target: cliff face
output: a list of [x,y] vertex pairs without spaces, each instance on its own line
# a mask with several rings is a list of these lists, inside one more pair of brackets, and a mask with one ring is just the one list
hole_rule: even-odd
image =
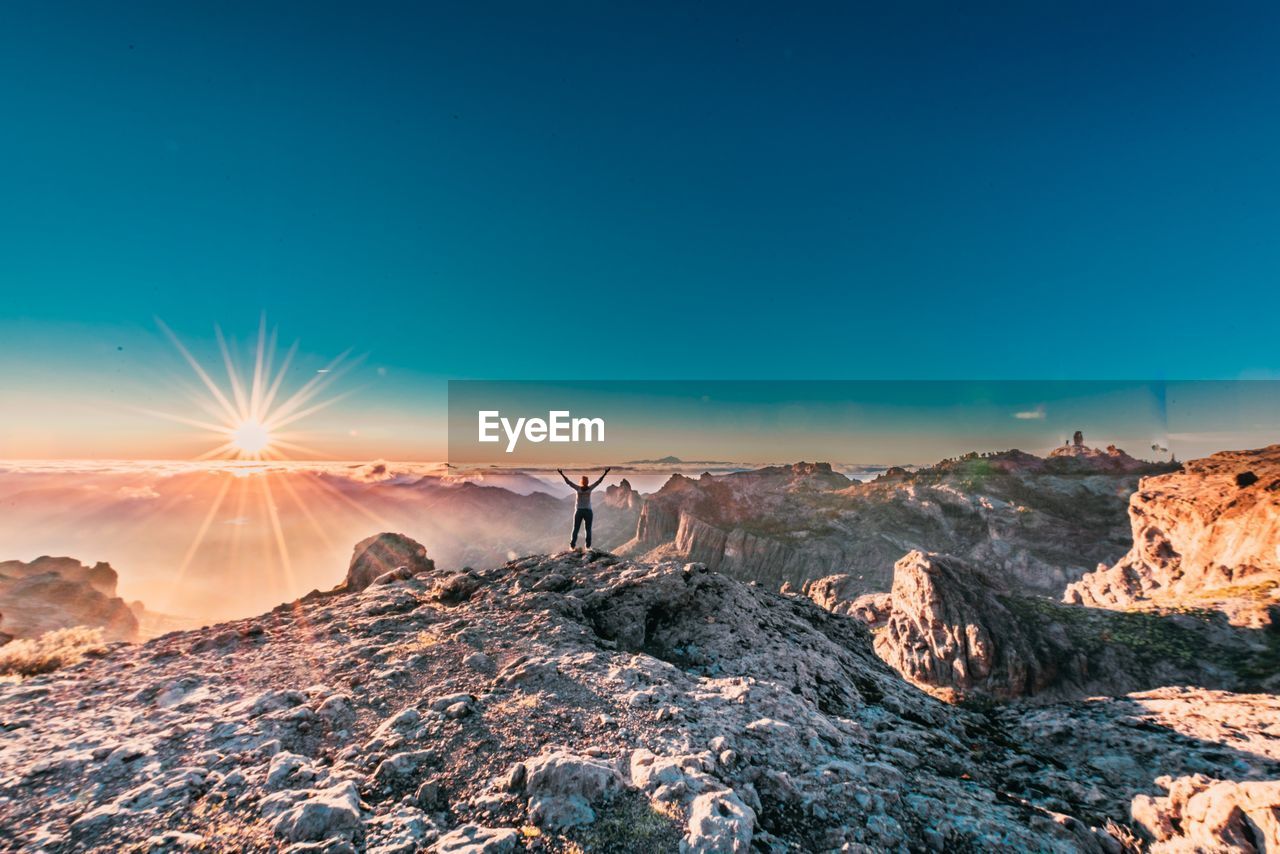
[[1012,612],[1001,602],[991,581],[957,559],[914,551],[897,561],[886,628],[875,639],[876,653],[911,682],[949,697],[962,697],[976,689],[1002,698],[1038,693],[1054,681],[1059,666],[1080,670],[1080,663],[1073,657],[1052,655],[1039,638],[1031,635]]
[[913,473],[898,469],[866,485],[850,481],[824,464],[806,463],[693,479],[677,475],[643,502],[635,537],[619,550],[622,554],[697,560],[715,569],[776,588],[787,582],[795,586],[832,574],[849,574],[859,593],[887,591],[893,579],[892,564],[904,553],[914,548],[958,554],[1005,576],[1018,588],[1056,595],[1099,561],[1116,559],[1128,545],[1125,502],[1141,473],[1159,469],[1119,453],[1085,450],[1047,460],[1017,451],[985,456],[970,455]]
[[1266,644],[1214,617],[1123,613],[1058,604],[1047,599],[1018,594],[982,570],[954,557],[913,551],[897,562],[885,626],[875,637],[876,653],[915,685],[951,701],[977,695],[1005,699],[1036,696],[1045,699],[1121,693],[1175,684],[1191,684],[1209,688],[1275,689],[1280,666]]
[[90,568],[71,558],[43,556],[28,563],[13,560],[0,562],[0,627],[7,634],[20,638],[31,638],[52,630],[77,626],[102,627],[110,640],[134,640],[138,637],[139,623],[132,609],[116,593],[118,574],[108,563],[99,562]]
[[1260,626],[1274,621],[1280,592],[1280,444],[1256,450],[1225,452],[1187,463],[1180,472],[1145,478],[1128,504],[1133,538],[1131,550],[1112,566],[1103,566],[1068,587],[1064,598],[1069,602],[1109,607],[1139,606],[1206,607],[1226,612],[1237,625]]

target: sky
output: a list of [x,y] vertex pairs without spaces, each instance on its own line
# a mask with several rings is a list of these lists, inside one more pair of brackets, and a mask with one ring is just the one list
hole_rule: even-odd
[[1280,53],[1280,9],[1271,4],[1045,3],[790,4],[6,3],[0,12],[0,411],[0,457],[183,457],[201,453],[203,440],[136,412],[186,406],[170,385],[193,377],[155,321],[160,317],[206,365],[219,359],[213,327],[251,343],[264,312],[284,342],[301,341],[289,385],[299,387],[340,352],[364,359],[342,379],[349,396],[307,423],[331,458],[429,458],[442,449],[446,382],[451,379],[1167,379],[1280,377],[1280,357],[1265,322],[1280,310]]

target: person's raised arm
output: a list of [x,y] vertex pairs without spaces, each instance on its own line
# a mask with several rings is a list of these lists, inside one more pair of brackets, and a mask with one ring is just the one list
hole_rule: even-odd
[[590,489],[596,488],[605,478],[611,469],[607,467],[602,474],[595,482],[591,484]]
[[556,469],[564,481],[572,488],[576,490],[578,487],[566,476],[562,470]]

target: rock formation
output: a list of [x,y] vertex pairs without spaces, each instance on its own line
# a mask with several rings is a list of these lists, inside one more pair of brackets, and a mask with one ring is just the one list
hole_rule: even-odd
[[1273,850],[1280,842],[1280,780],[1237,782],[1212,779],[1202,774],[1174,779],[1164,775],[1156,783],[1169,791],[1164,797],[1138,796],[1132,806],[1133,817],[1157,843],[1150,848],[1154,852],[1213,851],[1260,852]]
[[71,558],[42,556],[28,563],[14,560],[0,562],[0,613],[4,614],[0,629],[13,637],[32,638],[49,631],[77,626],[101,627],[110,640],[134,640],[138,637],[139,624],[131,608],[116,595],[117,573],[108,563],[100,562],[91,567]]
[[435,564],[427,555],[426,548],[407,536],[396,533],[382,533],[367,538],[356,545],[342,588],[350,592],[363,590],[380,579],[385,581],[398,580],[434,570]]
[[1269,644],[1229,627],[1223,619],[1210,615],[1121,613],[1059,604],[1048,599],[1014,592],[989,574],[953,556],[913,551],[896,563],[893,591],[882,599],[865,596],[852,600],[840,596],[841,575],[810,584],[806,594],[822,607],[857,618],[878,630],[873,646],[879,656],[911,682],[943,699],[955,701],[978,696],[1001,699],[1078,697],[1101,693],[1116,694],[1171,684],[1191,684],[1214,688],[1267,688],[1279,683],[1280,663]]
[[1110,568],[1103,566],[1067,588],[1065,601],[1105,607],[1145,606],[1211,608],[1227,613],[1237,625],[1262,626],[1272,621],[1272,610],[1280,601],[1280,470],[1280,444],[1257,450],[1226,452],[1186,463],[1179,472],[1144,478],[1128,504],[1133,536],[1131,550]]
[[[1172,686],[1119,698],[1028,707],[1018,704],[988,706],[982,713],[991,728],[1037,757],[1036,763],[1009,763],[1006,774],[1010,788],[1058,792],[1060,808],[1081,797],[1102,815],[1128,815],[1130,849],[1182,854],[1194,852],[1258,852],[1275,850],[1280,843],[1273,817],[1280,813],[1280,737],[1274,722],[1280,719],[1280,695],[1236,694]],[[1228,767],[1213,759],[1232,756]]]
[[803,463],[694,479],[676,475],[643,502],[634,539],[617,551],[628,556],[700,561],[715,569],[777,589],[786,582],[796,586],[833,574],[851,575],[857,593],[886,592],[892,582],[892,564],[911,548],[956,554],[1006,576],[1018,588],[1055,596],[1100,562],[1116,560],[1129,545],[1125,503],[1141,475],[1169,467],[1143,463],[1120,452],[1112,454],[1082,447],[1067,455],[1044,459],[1017,450],[985,455],[971,454],[911,473],[901,469],[864,484],[851,481],[824,464]]
[[847,574],[836,574],[805,583],[800,591],[819,606],[834,613],[852,616],[870,627],[875,628],[883,624],[889,615],[891,604],[891,595],[887,593],[858,594],[863,587],[860,578]]
[[1064,649],[1047,649],[1045,639],[1034,634],[998,597],[996,585],[983,574],[953,557],[912,551],[896,563],[889,613],[885,629],[875,639],[876,652],[911,682],[949,696],[962,697],[975,691],[1007,698],[1039,693],[1057,680],[1059,660],[1064,668],[1083,669],[1083,663]]
[[1169,469],[1167,465],[1148,463],[1134,458],[1114,445],[1109,445],[1103,450],[1089,447],[1083,444],[1083,436],[1078,430],[1071,444],[1057,448],[1050,452],[1048,459],[1060,463],[1071,461],[1086,465],[1098,471],[1110,471],[1118,473],[1147,473]]
[[[98,658],[0,689],[0,825],[8,847],[52,850],[143,848],[350,850],[509,851],[536,845],[593,851],[903,850],[1120,851],[1107,822],[1127,823],[1134,796],[1158,794],[1154,777],[1202,772],[1253,780],[1280,773],[1274,760],[1217,744],[1201,749],[1151,723],[1133,702],[1056,710],[1034,729],[938,702],[904,683],[872,653],[868,631],[857,621],[694,565],[634,563],[593,551],[523,558],[493,569],[457,574],[434,569],[348,593],[314,594],[257,618],[113,648]],[[1085,738],[1124,733],[1146,757],[1120,773],[1040,759],[1041,752],[1068,749],[1073,727],[1044,732],[1076,713],[1094,716]],[[1237,718],[1222,738],[1255,738],[1254,751],[1266,751],[1263,724]]]
[[606,487],[603,496],[603,505],[611,508],[638,511],[643,499],[638,491],[634,490],[628,479],[624,478],[617,484]]

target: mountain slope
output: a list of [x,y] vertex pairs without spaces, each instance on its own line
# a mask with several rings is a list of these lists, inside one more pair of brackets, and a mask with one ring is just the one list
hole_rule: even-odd
[[1168,465],[1142,463],[1117,450],[1097,451],[1079,446],[1044,459],[1015,450],[988,455],[970,454],[915,472],[895,469],[867,484],[852,482],[824,463],[803,463],[694,479],[675,475],[662,489],[645,499],[634,538],[618,551],[624,555],[656,559],[675,558],[705,562],[709,567],[776,588],[785,583],[798,587],[811,580],[838,573],[847,574],[859,593],[888,591],[894,562],[911,549],[955,554],[986,566],[1018,588],[1054,596],[1099,563],[1113,561],[1128,548],[1126,502],[1142,474],[1168,470]]
[[[571,843],[588,850],[828,850],[1115,851],[1118,844],[1100,828],[1110,819],[1125,819],[1058,784],[1051,797],[1034,785],[1010,785],[1011,769],[1044,764],[1017,744],[992,734],[984,717],[936,701],[906,684],[873,655],[867,630],[856,621],[692,565],[632,563],[596,552],[529,557],[481,572],[453,573],[432,569],[399,581],[394,571],[359,593],[316,593],[257,618],[114,648],[100,659],[0,689],[0,845],[25,850],[115,850],[122,847],[276,848],[337,851],[350,844],[376,851],[501,851],[533,844],[560,851]],[[1156,786],[1102,783],[1109,803],[1122,803]],[[1172,753],[1169,739],[1153,732],[1149,744]],[[1074,772],[1057,769],[1060,784]]]

